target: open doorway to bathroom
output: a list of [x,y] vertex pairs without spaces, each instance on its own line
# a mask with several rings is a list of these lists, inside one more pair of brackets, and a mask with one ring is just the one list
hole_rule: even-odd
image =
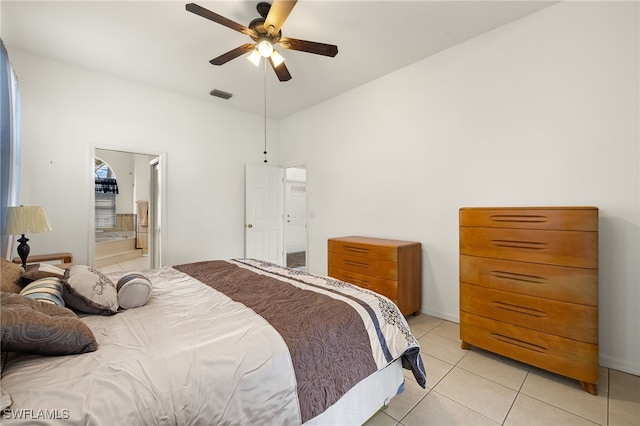
[[306,169],[304,165],[303,166],[289,167],[285,169],[285,209],[286,215],[285,230],[286,252],[286,260],[287,266],[293,268],[301,270],[306,270],[307,260],[307,186]]
[[144,269],[151,266],[149,260],[149,250],[153,236],[149,231],[149,220],[153,207],[150,203],[151,177],[149,162],[158,156],[96,148],[94,160],[95,217],[94,224],[95,237],[94,266],[105,272],[124,264],[130,264],[132,269]]

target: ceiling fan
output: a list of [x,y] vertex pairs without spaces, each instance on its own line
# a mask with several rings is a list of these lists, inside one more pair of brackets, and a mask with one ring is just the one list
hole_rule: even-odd
[[298,0],[274,0],[272,4],[261,2],[257,4],[257,10],[261,17],[251,21],[248,27],[242,25],[193,3],[186,4],[186,10],[207,19],[249,36],[255,42],[244,44],[211,60],[210,63],[214,65],[222,65],[246,53],[251,52],[248,59],[258,67],[260,58],[268,58],[271,65],[280,81],[287,81],[291,79],[291,75],[284,63],[284,59],[273,47],[278,44],[285,49],[294,50],[332,57],[336,56],[338,52],[337,46],[333,45],[285,37],[282,37],[281,28]]

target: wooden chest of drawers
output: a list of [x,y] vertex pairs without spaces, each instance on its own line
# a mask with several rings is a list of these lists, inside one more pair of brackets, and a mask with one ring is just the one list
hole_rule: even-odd
[[578,380],[586,391],[595,394],[598,373],[598,209],[593,207],[542,207],[538,208],[460,208],[460,331],[463,349],[473,345]]
[[332,238],[328,240],[328,275],[346,282],[366,288],[386,296],[398,305],[403,315],[419,314],[421,306],[421,244],[417,242],[383,239],[356,236]]

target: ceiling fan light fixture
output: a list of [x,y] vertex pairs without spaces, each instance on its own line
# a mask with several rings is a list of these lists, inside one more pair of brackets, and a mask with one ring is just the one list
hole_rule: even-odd
[[257,67],[259,66],[260,62],[262,56],[260,54],[257,49],[254,49],[247,57],[247,59]]
[[247,57],[256,67],[260,67],[260,58],[268,59],[271,66],[280,82],[289,81],[292,77],[281,56],[274,49],[274,45],[280,44],[285,49],[332,57],[336,56],[338,52],[338,47],[334,45],[309,41],[286,37],[282,37],[281,28],[298,0],[272,0],[272,4],[259,0],[257,10],[261,17],[251,20],[248,27],[217,14],[194,3],[189,3],[185,6],[187,11],[248,36],[253,41],[239,46],[209,61],[213,65],[219,66],[248,53],[253,52]]
[[276,50],[274,48],[272,55],[270,56],[273,66],[273,67],[277,67],[285,61],[284,57]]
[[261,40],[257,45],[257,49],[259,53],[262,57],[267,58],[271,56],[274,51],[273,46],[268,40]]

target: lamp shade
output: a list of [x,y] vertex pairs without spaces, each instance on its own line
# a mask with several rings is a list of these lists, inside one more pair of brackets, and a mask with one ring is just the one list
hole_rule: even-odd
[[272,54],[270,58],[271,58],[273,65],[273,67],[277,67],[284,62],[284,58],[278,51],[274,49]]
[[259,66],[261,58],[261,56],[257,49],[253,49],[253,50],[247,58],[247,59],[257,67]]
[[8,207],[7,211],[5,233],[7,235],[15,235],[33,233],[37,233],[51,231],[52,227],[44,210],[41,206],[17,206],[13,207]]

